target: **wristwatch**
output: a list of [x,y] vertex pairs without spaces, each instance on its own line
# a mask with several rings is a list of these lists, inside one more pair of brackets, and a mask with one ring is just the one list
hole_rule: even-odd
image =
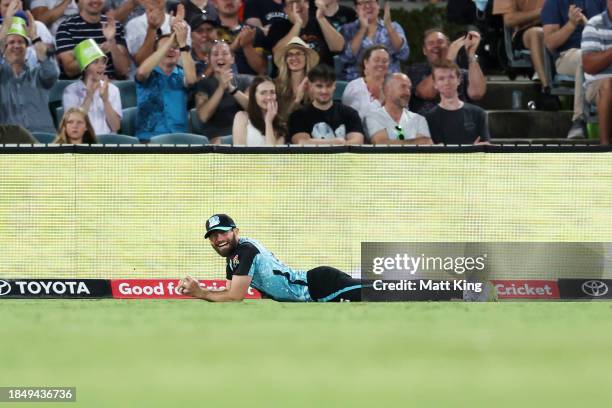
[[478,63],[479,57],[476,53],[474,56],[469,58],[469,63]]
[[185,45],[185,46],[179,48],[179,51],[182,52],[189,52],[191,51],[191,47],[189,45]]

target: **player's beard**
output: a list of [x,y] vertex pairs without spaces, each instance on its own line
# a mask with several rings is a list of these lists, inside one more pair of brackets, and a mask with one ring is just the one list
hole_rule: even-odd
[[238,244],[238,238],[236,234],[234,233],[231,238],[230,237],[227,241],[227,245],[220,248],[216,247],[218,246],[213,245],[213,248],[220,256],[225,257],[229,256],[230,254],[234,252]]

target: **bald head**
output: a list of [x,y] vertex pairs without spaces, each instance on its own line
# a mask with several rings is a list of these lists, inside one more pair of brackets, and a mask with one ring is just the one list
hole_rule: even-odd
[[396,105],[398,107],[403,108],[407,108],[410,100],[412,84],[410,79],[406,74],[400,73],[394,73],[387,76],[384,83],[385,105],[390,104]]

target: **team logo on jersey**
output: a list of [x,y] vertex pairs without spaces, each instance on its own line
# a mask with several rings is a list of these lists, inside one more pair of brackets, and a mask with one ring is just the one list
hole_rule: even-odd
[[220,220],[218,216],[213,216],[208,219],[209,228],[211,228],[218,225],[220,222]]
[[236,254],[231,260],[232,269],[235,269],[239,264],[239,256]]

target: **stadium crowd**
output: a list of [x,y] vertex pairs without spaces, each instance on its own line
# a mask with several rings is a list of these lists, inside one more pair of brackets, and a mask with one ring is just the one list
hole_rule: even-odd
[[[479,61],[480,32],[470,30],[453,41],[440,29],[432,27],[424,33],[423,44],[409,44],[407,34],[412,29],[395,22],[389,1],[381,8],[379,0],[354,0],[354,9],[333,0],[228,0],[31,0],[25,8],[21,0],[0,0],[0,49],[0,107],[1,143],[31,143],[39,133],[54,134],[53,143],[95,143],[105,135],[126,134],[137,137],[140,143],[154,142],[159,135],[205,135],[208,142],[253,146],[284,144],[477,144],[490,142],[486,111],[477,105],[487,92],[487,81]],[[612,0],[584,0],[580,8],[569,0],[493,0],[493,14],[502,15],[504,24],[513,30],[512,47],[529,50],[544,98],[552,98],[551,85],[544,69],[547,52],[553,55],[556,72],[575,79],[573,121],[568,138],[582,138],[586,136],[585,106],[597,106],[602,144],[610,144],[612,129]],[[57,118],[50,110],[50,92],[63,83]],[[135,106],[125,106],[124,83],[135,86]],[[421,48],[427,62],[406,65],[411,51]],[[460,52],[466,55],[465,67],[458,66]]]

